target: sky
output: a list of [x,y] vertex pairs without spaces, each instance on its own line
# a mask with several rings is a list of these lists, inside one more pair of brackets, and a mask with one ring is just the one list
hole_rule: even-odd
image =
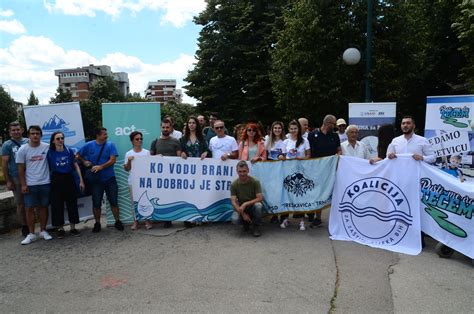
[[[0,84],[17,101],[25,103],[32,89],[42,104],[46,104],[55,93],[58,86],[58,79],[54,74],[55,69],[75,68],[91,64],[98,65],[109,65],[113,72],[128,72],[131,92],[138,92],[143,96],[148,82],[160,79],[177,79],[177,89],[187,84],[183,80],[196,62],[195,55],[200,28],[191,19],[205,9],[205,0],[0,0]],[[184,93],[183,101],[189,103],[197,102]]]

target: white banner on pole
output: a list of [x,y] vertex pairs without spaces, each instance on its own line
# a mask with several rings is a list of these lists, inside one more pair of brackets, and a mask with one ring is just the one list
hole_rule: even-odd
[[396,159],[392,160],[387,159],[371,166],[367,160],[345,156],[341,156],[337,170],[330,214],[329,230],[331,239],[338,240],[352,241],[369,246],[412,255],[418,255],[421,251],[420,221],[419,204],[420,197],[419,188],[419,163],[410,156],[399,155]]

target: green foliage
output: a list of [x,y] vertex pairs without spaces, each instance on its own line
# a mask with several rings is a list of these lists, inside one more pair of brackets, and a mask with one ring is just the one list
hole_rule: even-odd
[[253,119],[262,119],[269,122],[279,115],[273,110],[275,102],[269,77],[271,65],[270,51],[275,41],[276,31],[280,25],[281,10],[286,1],[278,0],[245,1],[217,0],[209,0],[206,9],[195,18],[195,23],[203,26],[198,41],[198,50],[196,54],[198,61],[194,69],[190,71],[186,79],[189,85],[185,86],[189,95],[199,100],[198,107],[201,112],[217,111],[221,113],[222,117],[232,123]]
[[102,113],[101,102],[97,100],[93,100],[89,99],[89,100],[80,101],[80,107],[83,125],[86,140],[94,139],[94,129],[102,125]]
[[50,98],[50,102],[51,104],[56,103],[64,103],[71,102],[73,101],[72,96],[72,95],[69,89],[65,89],[64,91],[61,87],[58,87],[56,91],[56,92],[55,96]]
[[131,93],[126,96],[125,101],[130,102],[146,102],[151,101],[141,96],[140,93],[136,92],[133,93]]
[[460,73],[460,79],[465,80],[468,85],[468,90],[472,93],[474,93],[474,0],[463,0],[458,6],[459,14],[456,15],[452,27],[455,32],[460,43],[459,49],[468,62],[462,69]]
[[32,90],[27,100],[27,104],[25,105],[29,106],[34,105],[39,105],[39,100],[35,95],[33,91]]
[[0,84],[0,135],[4,140],[8,135],[8,127],[9,123],[14,121],[18,119],[16,110],[14,104],[14,100],[4,89]]
[[96,79],[90,85],[90,94],[89,99],[94,101],[109,102],[120,102],[125,100],[125,98],[120,91],[117,83],[110,75],[105,77]]

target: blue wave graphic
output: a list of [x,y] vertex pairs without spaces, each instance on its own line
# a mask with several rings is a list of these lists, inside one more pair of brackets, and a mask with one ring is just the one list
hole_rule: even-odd
[[137,209],[139,205],[137,201],[134,202],[134,208],[138,220],[175,221],[209,222],[217,222],[230,221],[233,212],[233,208],[230,199],[220,200],[203,209],[199,209],[194,205],[190,203],[182,201],[166,204],[159,204],[159,198],[153,198],[149,200],[153,207],[153,211],[152,215],[147,217],[140,215]]
[[339,212],[350,212],[354,215],[360,218],[370,216],[384,222],[388,222],[394,220],[399,220],[403,221],[406,225],[412,225],[413,217],[403,212],[398,211],[394,211],[389,213],[384,213],[378,210],[377,208],[369,206],[364,208],[356,208],[353,204],[348,202],[344,202],[339,204]]

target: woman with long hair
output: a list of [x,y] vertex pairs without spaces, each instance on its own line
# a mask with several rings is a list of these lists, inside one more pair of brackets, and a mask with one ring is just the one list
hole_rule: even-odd
[[395,136],[395,130],[393,125],[391,124],[385,124],[381,126],[380,126],[378,130],[378,136],[377,153],[377,157],[373,158],[372,158],[368,161],[372,164],[386,158],[386,155],[387,149],[389,145]]
[[190,116],[187,120],[184,131],[184,133],[180,140],[181,146],[181,156],[184,160],[189,157],[195,157],[203,159],[210,156],[210,152],[208,148],[208,145],[204,138],[201,127],[196,117]]
[[241,141],[239,144],[239,160],[251,161],[253,163],[258,161],[265,160],[267,155],[261,133],[259,128],[257,124],[253,123],[247,123],[242,133]]
[[79,178],[79,187],[82,192],[85,187],[80,169],[75,159],[75,152],[64,144],[65,138],[64,133],[58,131],[51,134],[49,150],[47,156],[51,174],[51,203],[52,225],[58,228],[57,237],[61,239],[65,237],[64,222],[64,202],[68,212],[68,218],[70,225],[70,231],[71,235],[77,236],[81,233],[75,228],[75,224],[79,223],[78,203],[77,203],[78,193],[74,176],[75,170]]
[[[131,166],[132,162],[136,157],[141,156],[150,156],[150,151],[142,147],[143,143],[143,135],[140,131],[135,131],[130,134],[129,138],[132,144],[132,149],[126,152],[124,160],[124,166],[125,171],[129,172],[131,170]],[[130,175],[128,178],[128,184],[130,193],[131,205],[132,214],[134,221],[131,227],[132,231],[138,229],[139,224],[136,218],[136,214],[134,208],[134,203]],[[151,229],[152,225],[151,221],[145,219],[145,225],[146,229]]]
[[283,143],[286,138],[285,134],[284,125],[282,121],[276,121],[272,123],[270,131],[268,136],[265,141],[265,148],[267,152],[267,160],[285,160],[284,147]]
[[[301,160],[310,158],[310,146],[308,140],[302,136],[302,129],[300,123],[296,120],[292,120],[288,125],[289,137],[285,139],[283,143],[285,156],[286,159],[296,159]],[[281,217],[282,221],[280,225],[281,228],[286,228],[289,224],[288,215],[282,215]],[[302,231],[306,230],[305,224],[303,219],[304,215],[303,214],[299,224],[299,229]]]

